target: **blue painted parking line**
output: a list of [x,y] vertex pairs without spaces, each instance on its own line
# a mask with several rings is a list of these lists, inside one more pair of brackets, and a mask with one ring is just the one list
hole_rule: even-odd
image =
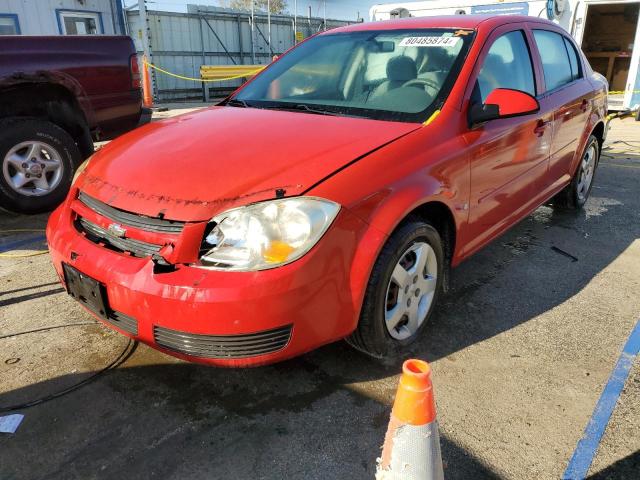
[[566,480],[580,480],[585,479],[611,415],[623,388],[631,368],[640,348],[640,319],[628,338],[616,365],[601,395],[582,437],[579,442],[567,467],[562,478]]
[[43,235],[39,235],[28,238],[5,243],[0,243],[0,253],[4,253],[26,245],[38,242],[46,241],[46,237]]

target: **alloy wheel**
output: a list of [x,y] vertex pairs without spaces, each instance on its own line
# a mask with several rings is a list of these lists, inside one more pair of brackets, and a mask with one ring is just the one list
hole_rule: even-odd
[[27,196],[42,196],[54,191],[61,181],[64,169],[62,159],[58,151],[47,143],[36,141],[29,141],[19,143],[10,149],[3,159],[2,168],[4,178],[8,185],[17,193]]
[[402,255],[393,270],[386,292],[385,303],[385,322],[387,330],[391,337],[398,340],[405,340],[416,334],[428,314],[436,292],[438,266],[436,254],[431,246],[424,242],[416,242],[408,247]]
[[594,144],[591,144],[587,149],[582,159],[580,167],[577,189],[577,195],[580,202],[584,202],[588,195],[590,189],[594,174],[596,162],[596,148]]

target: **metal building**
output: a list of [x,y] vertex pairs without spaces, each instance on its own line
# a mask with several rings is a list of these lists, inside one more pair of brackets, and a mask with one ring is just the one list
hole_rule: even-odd
[[57,35],[104,34],[111,35],[124,33],[124,21],[121,0],[0,0],[0,35]]

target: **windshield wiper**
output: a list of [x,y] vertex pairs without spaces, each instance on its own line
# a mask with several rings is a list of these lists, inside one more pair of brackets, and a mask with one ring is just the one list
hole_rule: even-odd
[[251,106],[245,101],[240,99],[234,98],[229,100],[228,100],[225,105],[236,107],[248,108]]
[[335,112],[328,110],[320,108],[313,108],[308,105],[304,104],[283,104],[279,105],[274,105],[262,107],[266,109],[283,110],[303,111],[315,114],[335,116],[339,116],[339,114]]

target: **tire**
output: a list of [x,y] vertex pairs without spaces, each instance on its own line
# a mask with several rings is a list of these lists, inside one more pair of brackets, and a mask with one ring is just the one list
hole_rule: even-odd
[[51,210],[63,201],[70,187],[75,168],[82,161],[80,152],[72,137],[64,130],[51,122],[34,118],[9,118],[0,121],[0,206],[10,211],[31,214]]
[[[371,356],[382,360],[393,361],[408,353],[408,346],[417,340],[423,332],[441,293],[444,274],[444,251],[443,242],[438,232],[433,226],[416,216],[409,216],[389,238],[378,257],[374,266],[367,286],[357,330],[346,340],[353,347]],[[403,288],[396,282],[396,268],[401,267],[408,273],[417,268],[417,259],[425,250],[427,254],[425,271],[430,273],[416,283],[417,276],[415,270],[410,276],[410,286]],[[391,324],[395,323],[394,317],[399,318],[395,306],[408,311],[410,307],[406,307],[408,300],[415,301],[413,307],[417,312],[412,323],[407,315],[397,324],[399,328],[391,328],[387,326],[386,316],[392,319]],[[433,294],[427,298],[427,294],[431,289]],[[412,258],[416,261],[412,266],[410,262]],[[423,291],[418,290],[423,285]],[[395,310],[397,315],[391,315]],[[402,267],[402,263],[409,269]]]
[[[600,148],[599,143],[596,137],[591,135],[588,140],[581,156],[580,162],[570,184],[555,196],[552,202],[555,206],[563,209],[576,210],[582,209],[588,198],[591,192],[592,187],[600,157]],[[589,176],[588,185],[585,186],[582,182],[585,174],[585,161],[587,154],[593,155],[588,165],[591,170]]]

